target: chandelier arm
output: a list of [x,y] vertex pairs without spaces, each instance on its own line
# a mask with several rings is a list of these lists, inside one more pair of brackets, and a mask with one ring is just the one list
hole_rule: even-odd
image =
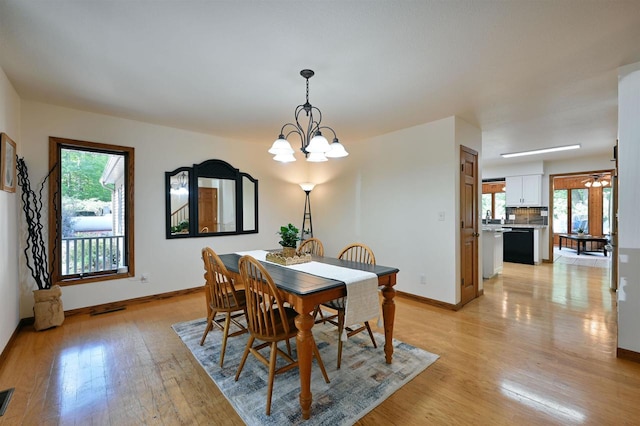
[[311,108],[307,114],[309,118],[307,126],[306,137],[306,142],[304,146],[303,147],[303,151],[306,155],[307,153],[306,148],[307,148],[311,141],[314,135],[314,128],[316,127],[313,115],[313,111]]
[[[295,115],[296,126],[299,131],[299,134],[302,140],[301,146],[301,150],[306,156],[308,153],[306,149],[312,137],[311,131],[313,127],[313,114],[312,109],[308,107],[308,103],[303,105],[300,105],[296,108]],[[302,126],[299,119],[300,115],[303,111],[309,116],[309,120],[308,125],[306,131]]]
[[[311,140],[317,131],[319,131],[321,127],[320,126],[322,119],[322,114],[320,110],[316,107],[312,107],[310,111],[309,131],[308,136],[309,134],[308,143]],[[317,120],[314,119],[313,114],[313,110],[317,111],[318,116]]]
[[[298,128],[295,124],[291,123],[287,123],[283,125],[281,129],[280,134],[284,134],[285,133],[285,129],[289,126],[294,127],[296,130],[293,131],[298,132]],[[291,133],[290,131],[289,135]]]
[[318,130],[322,130],[327,129],[331,131],[333,133],[334,139],[338,139],[336,133],[331,127],[327,126],[318,126]]
[[319,127],[322,120],[322,114],[320,110],[316,107],[312,106],[311,109],[311,115],[313,118],[313,110],[317,111],[318,115],[317,125],[316,126],[316,130],[319,130]]
[[[301,149],[303,153],[308,154],[306,148],[309,144],[314,136],[316,132],[320,130],[320,124],[322,120],[322,113],[318,108],[311,105],[307,103],[308,104],[303,105],[301,109],[296,109],[296,123],[298,123],[298,127],[303,135],[305,136],[305,140]],[[299,122],[299,115],[302,111],[303,109],[309,118],[306,131],[306,133]],[[315,120],[314,115],[314,110],[316,111],[319,117],[318,120]]]
[[304,110],[303,108],[297,107],[294,116],[296,125],[298,129],[302,132],[304,130],[300,124],[299,116]]
[[[302,137],[300,134],[299,130],[296,128],[294,128],[286,134],[285,139],[289,140],[288,139],[289,136],[294,133],[298,135],[301,139],[302,141]],[[293,124],[289,123],[288,124],[290,125],[294,127],[295,127]]]

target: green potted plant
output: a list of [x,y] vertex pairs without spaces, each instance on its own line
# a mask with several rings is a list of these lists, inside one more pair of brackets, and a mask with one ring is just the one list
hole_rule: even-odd
[[578,235],[583,235],[585,231],[583,227],[578,227],[576,231]]
[[180,233],[188,231],[189,226],[189,222],[186,220],[182,220],[178,225],[174,226],[171,227],[171,232],[174,233]]
[[298,240],[300,240],[298,227],[297,228],[290,223],[286,226],[281,226],[279,232],[276,233],[280,235],[281,239],[279,243],[283,248],[283,257],[291,257],[295,256],[295,252]]

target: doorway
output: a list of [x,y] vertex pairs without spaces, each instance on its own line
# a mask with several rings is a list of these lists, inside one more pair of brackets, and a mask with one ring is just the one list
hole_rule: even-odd
[[[585,260],[599,256],[606,258],[607,246],[606,242],[583,243],[581,247],[589,249],[586,253],[578,253],[579,237],[587,239],[602,237],[608,239],[613,232],[614,222],[614,202],[615,170],[595,170],[591,171],[550,175],[549,186],[549,199],[551,219],[549,223],[549,250],[551,262],[557,261],[561,257],[567,257],[562,262],[578,264],[584,263],[579,260],[573,261],[567,259],[581,259]],[[563,238],[564,242],[560,248],[560,236],[567,236],[571,238]]]
[[198,187],[198,228],[199,232],[204,233],[218,232],[218,188]]

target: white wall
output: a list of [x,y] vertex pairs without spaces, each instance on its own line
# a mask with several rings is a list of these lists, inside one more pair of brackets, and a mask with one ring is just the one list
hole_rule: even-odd
[[[460,301],[459,276],[459,217],[458,210],[459,176],[459,143],[480,151],[481,139],[480,130],[454,117],[449,117],[438,121],[398,131],[346,146],[350,153],[349,157],[310,167],[310,181],[318,184],[311,194],[314,235],[322,240],[328,255],[336,255],[343,246],[354,241],[364,242],[374,250],[378,264],[399,267],[397,290],[452,304]],[[445,221],[438,221],[438,213],[444,212]],[[420,275],[425,275],[427,284],[420,284]]]
[[[281,224],[297,221],[303,214],[304,194],[296,184],[307,179],[305,163],[300,161],[284,168],[282,164],[273,161],[267,152],[270,140],[262,146],[176,129],[38,103],[23,101],[22,106],[22,153],[28,166],[33,183],[40,182],[48,169],[48,137],[52,136],[135,147],[135,278],[63,287],[63,309],[67,310],[194,287],[203,284],[203,269],[199,251],[206,245],[221,253],[257,248],[278,248],[277,230]],[[165,240],[165,201],[164,172],[213,158],[224,160],[259,180],[259,233],[249,235]],[[28,272],[23,266],[20,271],[20,316],[26,317],[32,316],[32,290],[34,285]],[[143,273],[151,274],[149,282],[142,284],[138,277]]]
[[[4,350],[11,336],[16,329],[20,319],[19,311],[18,264],[18,253],[17,249],[18,241],[17,231],[18,227],[18,212],[20,200],[19,196],[20,190],[15,193],[0,191],[0,353]],[[20,122],[20,99],[15,90],[5,75],[4,71],[0,67],[0,132],[6,133],[17,144],[17,152],[21,153]]]
[[618,88],[619,104],[618,118],[619,138],[619,210],[618,244],[619,248],[618,317],[618,347],[640,353],[640,223],[638,212],[640,208],[640,170],[638,166],[640,158],[640,62],[619,68],[619,84]]
[[523,162],[519,160],[511,162],[509,159],[503,159],[505,164],[483,167],[482,174],[482,178],[485,179],[504,178],[508,176],[535,175],[535,174],[542,175],[544,172],[544,163],[540,161]]

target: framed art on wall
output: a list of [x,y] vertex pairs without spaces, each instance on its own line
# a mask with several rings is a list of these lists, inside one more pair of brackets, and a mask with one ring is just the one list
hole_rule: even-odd
[[9,192],[15,192],[16,188],[16,143],[6,134],[2,132],[0,140],[0,189]]

